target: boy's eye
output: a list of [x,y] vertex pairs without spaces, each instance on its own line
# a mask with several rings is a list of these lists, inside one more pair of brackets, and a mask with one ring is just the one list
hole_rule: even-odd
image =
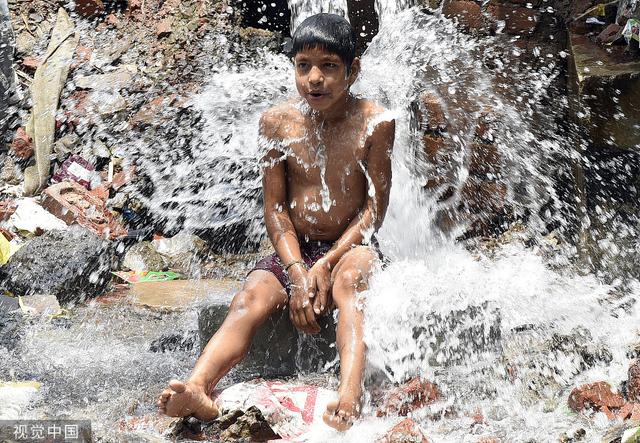
[[307,67],[307,63],[305,62],[298,62],[297,65],[298,68],[301,69],[306,69]]
[[332,69],[338,68],[337,67],[338,65],[336,63],[328,62],[329,63],[325,63],[325,67]]

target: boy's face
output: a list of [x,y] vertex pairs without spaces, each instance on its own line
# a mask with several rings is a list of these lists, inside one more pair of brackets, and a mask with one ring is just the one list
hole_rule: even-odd
[[347,67],[339,55],[327,51],[320,47],[316,47],[303,50],[297,53],[294,58],[296,84],[299,94],[304,98],[311,108],[317,111],[329,111],[344,105],[349,86],[355,81],[359,68],[359,60],[355,59],[349,76],[347,73]]

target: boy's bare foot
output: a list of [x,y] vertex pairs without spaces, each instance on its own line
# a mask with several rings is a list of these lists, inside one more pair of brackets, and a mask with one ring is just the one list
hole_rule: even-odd
[[201,420],[206,421],[210,421],[217,417],[219,412],[213,401],[206,393],[203,387],[189,382],[184,382],[177,380],[171,380],[169,383],[169,388],[164,390],[160,396],[157,403],[159,408],[159,412],[174,417],[182,417],[192,415]]
[[354,422],[360,415],[360,410],[361,406],[360,401],[360,395],[340,395],[338,400],[327,403],[327,409],[323,416],[323,420],[327,425],[332,427],[341,432],[348,430],[352,426]]

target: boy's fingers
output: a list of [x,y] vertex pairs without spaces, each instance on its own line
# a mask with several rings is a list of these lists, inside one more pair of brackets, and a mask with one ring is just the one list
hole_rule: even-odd
[[315,275],[311,275],[310,274],[308,283],[309,283],[307,290],[308,296],[309,298],[313,298],[315,296],[316,288],[316,280],[317,280]]

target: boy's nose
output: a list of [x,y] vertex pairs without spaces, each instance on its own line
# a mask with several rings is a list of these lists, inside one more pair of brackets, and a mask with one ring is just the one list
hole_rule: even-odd
[[308,80],[309,78],[309,83],[314,84],[321,83],[323,80],[323,76],[322,72],[319,68],[314,66],[310,69]]

